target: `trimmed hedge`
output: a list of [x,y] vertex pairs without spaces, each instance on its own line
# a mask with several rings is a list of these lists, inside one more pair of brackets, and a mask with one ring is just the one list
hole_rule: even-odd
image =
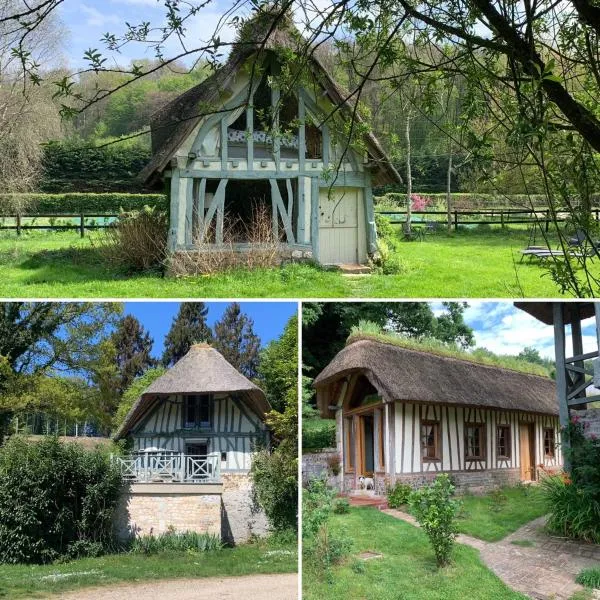
[[72,193],[56,194],[32,193],[30,194],[0,194],[0,215],[13,216],[15,203],[24,207],[22,214],[34,216],[38,214],[93,214],[98,213],[117,214],[122,210],[127,211],[138,210],[146,206],[156,207],[161,210],[168,210],[168,197],[164,194],[97,193]]

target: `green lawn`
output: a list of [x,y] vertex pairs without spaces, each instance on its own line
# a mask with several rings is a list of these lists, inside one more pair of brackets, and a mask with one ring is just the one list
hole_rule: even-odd
[[534,486],[519,486],[500,490],[497,494],[489,494],[482,496],[466,495],[461,497],[462,507],[458,521],[459,532],[487,541],[494,542],[500,540],[529,522],[545,514],[547,510],[541,490]]
[[[318,576],[306,563],[303,574],[304,600],[336,600],[340,598],[362,600],[481,600],[525,600],[524,596],[509,589],[490,571],[482,563],[475,549],[461,545],[455,546],[452,566],[437,570],[433,553],[424,532],[411,525],[371,508],[352,508],[349,514],[332,516],[331,523],[335,530],[342,530],[353,539],[352,556],[342,565],[334,568],[330,581]],[[364,570],[357,568],[358,554],[365,551],[374,551],[384,556],[363,561]]]
[[[404,242],[400,245],[404,272],[396,275],[343,276],[338,272],[307,265],[294,264],[279,268],[252,271],[240,270],[214,276],[167,279],[152,274],[129,276],[119,272],[105,263],[91,244],[96,232],[82,240],[74,232],[26,232],[19,238],[13,233],[3,232],[0,236],[0,267],[2,274],[0,296],[5,297],[231,297],[263,297],[286,298],[337,297],[558,297],[558,291],[545,270],[534,261],[519,263],[519,250],[528,244],[527,232],[515,229],[504,231],[441,233],[428,237],[422,242]],[[593,267],[600,273],[600,262]]]
[[38,566],[14,565],[0,565],[0,598],[41,598],[54,593],[58,593],[83,587],[160,579],[224,576],[297,572],[297,544],[276,544],[268,540],[214,552],[198,553],[165,553],[149,556],[137,554],[119,554],[79,560],[66,563]]

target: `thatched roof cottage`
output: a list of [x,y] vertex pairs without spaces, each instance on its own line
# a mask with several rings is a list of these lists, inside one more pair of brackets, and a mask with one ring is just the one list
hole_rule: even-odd
[[[242,253],[266,241],[253,234],[249,225],[257,218],[258,208],[265,209],[271,222],[271,239],[279,241],[283,257],[310,257],[322,263],[363,263],[376,246],[372,186],[402,181],[378,140],[359,125],[360,137],[350,147],[342,134],[350,118],[357,117],[350,102],[289,19],[266,11],[257,14],[243,26],[226,63],[203,82],[178,97],[154,115],[151,123],[153,158],[140,176],[147,183],[169,180],[170,198],[169,249],[174,253],[186,250],[208,252],[225,244]],[[290,69],[290,83],[282,83],[281,70]],[[297,57],[284,64],[284,55]]]
[[220,534],[225,541],[240,541],[266,530],[265,515],[253,513],[249,472],[253,453],[257,445],[269,443],[269,432],[264,421],[265,414],[270,408],[263,391],[235,369],[219,352],[207,344],[195,344],[182,359],[149,386],[135,403],[115,435],[115,439],[130,439],[134,450],[124,457],[115,458],[121,466],[124,479],[129,485],[120,512],[119,532],[121,537],[135,534],[160,533],[170,527],[180,531],[191,530]]
[[396,339],[388,341],[380,337],[354,336],[314,381],[318,406],[323,417],[336,419],[337,446],[343,465],[341,484],[346,491],[357,489],[360,476],[374,477],[377,492],[382,494],[390,483],[400,481],[418,485],[433,479],[438,472],[451,473],[458,486],[484,488],[537,479],[541,466],[548,470],[558,469],[562,463],[555,384],[550,378],[477,362],[467,356],[458,356],[442,351],[424,350]]

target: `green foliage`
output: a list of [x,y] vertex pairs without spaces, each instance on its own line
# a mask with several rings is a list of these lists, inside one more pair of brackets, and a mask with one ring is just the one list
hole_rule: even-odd
[[84,551],[99,552],[100,546],[104,548],[112,542],[112,519],[121,488],[121,477],[118,468],[111,464],[108,456],[99,450],[88,451],[75,444],[60,443],[56,438],[48,437],[36,443],[13,437],[0,450],[0,563],[43,563],[52,561],[62,556],[78,556]]
[[135,402],[146,388],[150,386],[156,379],[165,373],[165,369],[159,366],[148,370],[141,376],[135,379],[125,391],[122,396],[113,420],[113,430],[116,431],[123,422],[127,414]]
[[284,439],[274,451],[270,452],[266,449],[260,450],[254,455],[251,470],[255,500],[263,509],[272,528],[278,531],[297,528],[298,499],[297,464],[297,443],[292,439]]
[[397,508],[408,503],[410,495],[414,491],[410,485],[398,482],[387,489],[387,500],[389,508]]
[[350,509],[350,504],[347,498],[336,498],[333,504],[333,512],[336,514],[347,514]]
[[185,302],[180,305],[178,313],[173,319],[170,329],[164,341],[164,350],[162,358],[162,364],[166,367],[172,366],[186,354],[194,343],[212,343],[213,339],[213,335],[211,330],[206,321],[208,309],[204,302]]
[[325,448],[330,448],[335,446],[335,436],[336,434],[335,421],[331,419],[310,418],[312,419],[303,419],[302,436],[302,447],[304,451],[311,450],[319,450]]
[[576,582],[588,588],[596,589],[600,589],[600,567],[591,567],[583,570],[579,572],[576,578]]
[[400,247],[400,241],[396,232],[387,217],[377,214],[376,213],[375,217],[378,236],[377,241],[377,249],[379,254],[379,258],[377,264],[382,273],[388,275],[400,274],[406,270],[406,266],[402,258]]
[[454,488],[448,475],[443,474],[437,476],[434,482],[415,491],[411,495],[409,500],[412,512],[427,535],[433,548],[438,566],[442,567],[449,564],[452,550],[457,533],[457,529],[455,521],[459,503],[453,499]]
[[310,480],[302,495],[303,506],[302,515],[302,533],[305,540],[313,538],[319,529],[329,518],[333,510],[333,503],[336,495],[334,490],[328,487],[326,481],[320,478],[315,478]]
[[260,359],[260,339],[254,332],[252,319],[242,312],[239,303],[234,302],[228,305],[221,320],[214,323],[214,340],[213,347],[221,353],[234,367],[248,378],[253,379],[258,375],[258,367]]
[[219,535],[213,534],[203,534],[193,531],[177,532],[171,530],[158,535],[149,535],[136,537],[131,544],[130,551],[135,554],[142,554],[149,555],[167,552],[192,552],[196,553],[205,552],[210,552],[221,550],[223,546]]
[[[144,206],[155,206],[161,210],[168,210],[168,200],[165,194],[99,193],[85,192],[83,193],[59,193],[55,194],[41,193],[19,194],[21,200],[19,204],[25,207],[23,214],[35,215],[40,214],[102,214],[117,215],[122,211],[133,211],[143,209]],[[16,195],[0,194],[0,205],[12,205],[5,201]],[[8,214],[4,210],[1,214]]]

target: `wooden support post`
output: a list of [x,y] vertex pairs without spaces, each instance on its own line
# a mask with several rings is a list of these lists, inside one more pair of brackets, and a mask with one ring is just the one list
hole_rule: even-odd
[[306,116],[304,98],[302,93],[299,93],[298,98],[298,117],[299,121],[298,138],[298,145],[299,167],[300,172],[303,172],[305,167],[306,147],[306,141],[305,137],[306,133],[305,122]]
[[22,215],[18,214],[16,216],[16,231],[18,236],[22,235],[21,234],[21,216]]
[[185,225],[185,244],[188,246],[192,244],[193,240],[193,220],[194,198],[194,178],[186,178],[185,205],[186,210]]
[[[583,347],[581,325],[580,306],[576,303],[574,303],[569,305],[571,316],[571,331],[573,351],[573,356],[579,356],[583,354]],[[573,387],[582,384],[585,380],[585,373],[575,373],[573,377]],[[581,369],[584,368],[584,361],[578,361],[573,364]],[[586,393],[584,389],[581,393],[576,396],[578,398],[585,397]]]
[[319,261],[319,194],[318,179],[314,176],[311,180],[311,238],[314,260]]
[[454,227],[455,231],[457,231],[458,225],[458,214],[456,210],[454,212]]
[[[561,427],[567,427],[569,423],[569,408],[567,402],[567,383],[565,363],[565,331],[563,315],[563,303],[559,302],[553,302],[553,309],[554,337],[555,348],[556,370],[556,386],[559,409],[559,416]],[[570,471],[570,466],[565,458],[564,460],[564,468],[566,472]],[[568,440],[561,438],[562,448],[568,447]]]
[[[288,199],[288,203],[287,212],[289,219],[290,224],[290,228],[293,232],[292,222],[293,224],[293,216],[294,200],[292,187],[291,183],[291,179],[286,179],[286,188]],[[292,238],[294,237],[292,232]]]
[[323,123],[322,130],[322,156],[324,168],[327,169],[329,163],[330,147],[330,143],[329,130],[327,125]]
[[[294,243],[294,237],[291,222],[291,217],[285,207],[276,179],[270,179],[271,189],[271,197],[273,209],[273,221],[274,233],[277,240],[279,235],[278,228],[278,215],[281,215],[283,225],[286,235],[287,243]],[[289,190],[291,192],[291,184]]]
[[220,122],[221,149],[221,167],[223,171],[227,171],[228,153],[228,142],[227,125],[226,116],[224,116]]
[[84,215],[83,210],[80,214],[80,224],[79,222],[80,237],[83,238],[85,234],[85,229],[84,227],[85,223],[84,219]]
[[174,169],[171,178],[170,201],[170,215],[169,222],[168,245],[168,249],[172,252],[176,249],[177,243],[178,212],[179,206],[178,207],[179,197],[179,182],[180,178],[178,169]]
[[253,170],[254,154],[254,143],[253,134],[254,130],[253,121],[253,107],[251,104],[246,110],[247,139],[247,170],[249,171]]
[[278,87],[271,87],[271,102],[272,116],[273,130],[272,134],[273,144],[273,154],[276,167],[276,171],[280,171],[280,134],[279,129],[280,91]]
[[217,202],[217,208],[216,231],[215,240],[217,245],[223,245],[224,214],[225,192],[227,183],[227,179],[220,180],[220,182],[215,195]]
[[304,178],[300,175],[297,179],[298,197],[298,206],[297,210],[298,214],[297,223],[297,238],[300,243],[306,243],[305,222],[305,197]]
[[367,244],[369,253],[374,253],[377,249],[377,238],[372,189],[369,176],[366,182],[366,186],[364,189],[364,195],[365,215],[367,235]]
[[[197,221],[195,230],[193,230],[193,236],[192,243],[202,243],[204,238],[204,221],[205,205],[206,183],[206,178],[201,178],[199,186],[198,195],[196,199],[197,204],[196,207],[196,217]],[[196,236],[198,239],[194,239]]]

